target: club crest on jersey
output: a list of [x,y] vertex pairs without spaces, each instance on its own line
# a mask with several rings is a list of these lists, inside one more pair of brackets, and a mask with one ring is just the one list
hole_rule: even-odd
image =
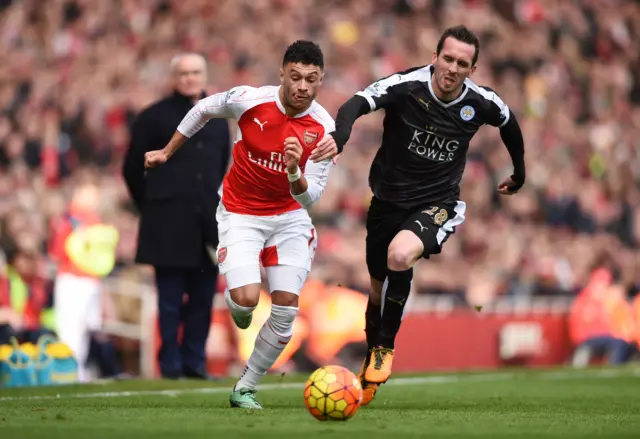
[[226,260],[227,252],[227,248],[225,247],[223,247],[218,250],[218,263],[222,263]]
[[312,131],[305,130],[303,136],[303,140],[305,144],[309,146],[316,142],[320,133]]
[[475,115],[475,110],[472,106],[468,105],[466,105],[461,109],[460,114],[461,119],[465,121],[470,121]]

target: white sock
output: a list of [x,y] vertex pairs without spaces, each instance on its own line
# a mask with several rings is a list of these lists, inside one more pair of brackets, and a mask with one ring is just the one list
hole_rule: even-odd
[[243,388],[254,389],[257,385],[259,381],[273,365],[287,345],[292,335],[293,324],[298,308],[285,306],[272,305],[270,318],[264,324],[256,338],[254,349],[249,359],[242,375],[233,390],[237,390]]
[[233,301],[228,287],[225,291],[225,299],[227,306],[233,316],[248,316],[254,311],[256,307],[247,307],[239,305]]

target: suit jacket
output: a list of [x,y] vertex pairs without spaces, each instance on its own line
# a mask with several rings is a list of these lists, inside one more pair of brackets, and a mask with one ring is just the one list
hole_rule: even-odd
[[224,119],[212,119],[196,135],[191,138],[163,165],[148,170],[144,169],[144,153],[163,148],[171,138],[182,119],[194,105],[190,99],[176,92],[174,94],[152,105],[140,113],[133,124],[129,149],[123,165],[123,175],[133,200],[141,215],[139,229],[136,262],[157,266],[183,268],[214,268],[205,247],[207,243],[214,247],[218,244],[217,226],[215,213],[219,200],[217,192],[223,180],[229,160],[231,142],[228,122]]

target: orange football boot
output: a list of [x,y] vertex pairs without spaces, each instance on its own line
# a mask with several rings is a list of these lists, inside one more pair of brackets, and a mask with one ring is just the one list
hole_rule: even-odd
[[370,353],[368,352],[366,357],[363,363],[362,368],[358,376],[360,380],[363,391],[363,395],[362,399],[361,406],[365,406],[369,404],[374,398],[377,391],[379,385],[375,383],[371,383],[365,380],[364,376],[370,359]]
[[371,352],[369,362],[365,370],[364,378],[367,382],[377,384],[385,383],[389,378],[391,374],[392,365],[394,354],[394,349],[386,348],[378,347],[380,348],[374,348]]

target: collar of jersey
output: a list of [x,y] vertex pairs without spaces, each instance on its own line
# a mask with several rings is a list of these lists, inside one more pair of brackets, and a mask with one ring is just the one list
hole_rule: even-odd
[[[286,110],[284,106],[280,101],[279,97],[279,93],[281,86],[278,86],[277,91],[276,89],[275,100],[276,104],[279,110],[286,116]],[[301,113],[296,114],[293,118],[300,118],[310,114],[315,103],[315,99],[314,101],[312,101],[308,109]]]
[[458,98],[448,103],[442,102],[435,94],[433,90],[432,85],[433,65],[429,66],[430,73],[427,77],[427,83],[429,91],[432,96],[437,103],[446,108],[454,105],[462,101],[468,92],[469,88],[466,84],[466,80],[465,79],[464,89]]

